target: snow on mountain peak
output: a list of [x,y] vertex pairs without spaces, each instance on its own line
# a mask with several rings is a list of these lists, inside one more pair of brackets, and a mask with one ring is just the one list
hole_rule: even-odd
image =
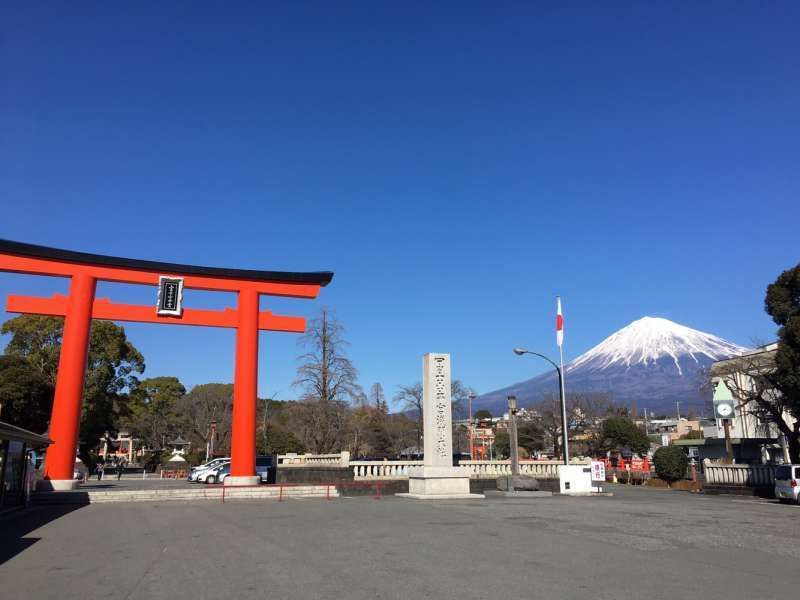
[[679,374],[683,374],[680,362],[681,357],[689,357],[699,363],[698,357],[704,355],[714,361],[744,352],[746,349],[716,336],[692,329],[663,318],[646,316],[633,322],[616,332],[569,364],[566,369],[568,373],[579,367],[592,370],[602,370],[612,366],[620,366],[629,367],[636,364],[649,365],[665,357],[670,357],[675,363]]

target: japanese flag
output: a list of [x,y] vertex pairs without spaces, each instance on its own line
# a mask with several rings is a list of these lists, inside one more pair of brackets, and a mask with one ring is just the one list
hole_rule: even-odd
[[557,343],[559,347],[563,346],[563,339],[564,331],[563,333],[564,323],[560,297],[557,297],[557,310],[556,325]]

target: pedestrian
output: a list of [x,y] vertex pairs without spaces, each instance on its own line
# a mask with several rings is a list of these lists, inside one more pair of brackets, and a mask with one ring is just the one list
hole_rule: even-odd
[[97,480],[100,481],[102,480],[104,469],[104,464],[103,462],[99,462],[96,467]]
[[124,466],[124,462],[125,461],[121,460],[118,464],[117,473],[117,480],[120,480]]
[[35,467],[34,462],[30,453],[28,453],[26,462],[25,479],[25,502],[26,506],[30,504],[31,494],[35,485]]

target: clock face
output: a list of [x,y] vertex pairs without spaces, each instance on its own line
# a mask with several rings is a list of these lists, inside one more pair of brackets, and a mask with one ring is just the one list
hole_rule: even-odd
[[719,404],[717,407],[718,414],[722,417],[727,417],[731,415],[733,411],[731,404]]

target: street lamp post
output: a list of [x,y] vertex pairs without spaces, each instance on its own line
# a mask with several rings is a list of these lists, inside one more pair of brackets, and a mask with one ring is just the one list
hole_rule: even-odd
[[555,369],[558,375],[560,403],[561,407],[562,435],[563,460],[565,465],[569,465],[568,432],[565,399],[565,395],[563,383],[563,376],[561,368],[552,360],[546,356],[542,354],[521,348],[515,348],[513,352],[519,356],[526,354],[530,354],[542,358],[551,364]]
[[507,396],[508,403],[510,426],[510,446],[511,472],[512,476],[520,476],[519,467],[518,440],[517,423],[516,425],[517,401],[516,396]]

